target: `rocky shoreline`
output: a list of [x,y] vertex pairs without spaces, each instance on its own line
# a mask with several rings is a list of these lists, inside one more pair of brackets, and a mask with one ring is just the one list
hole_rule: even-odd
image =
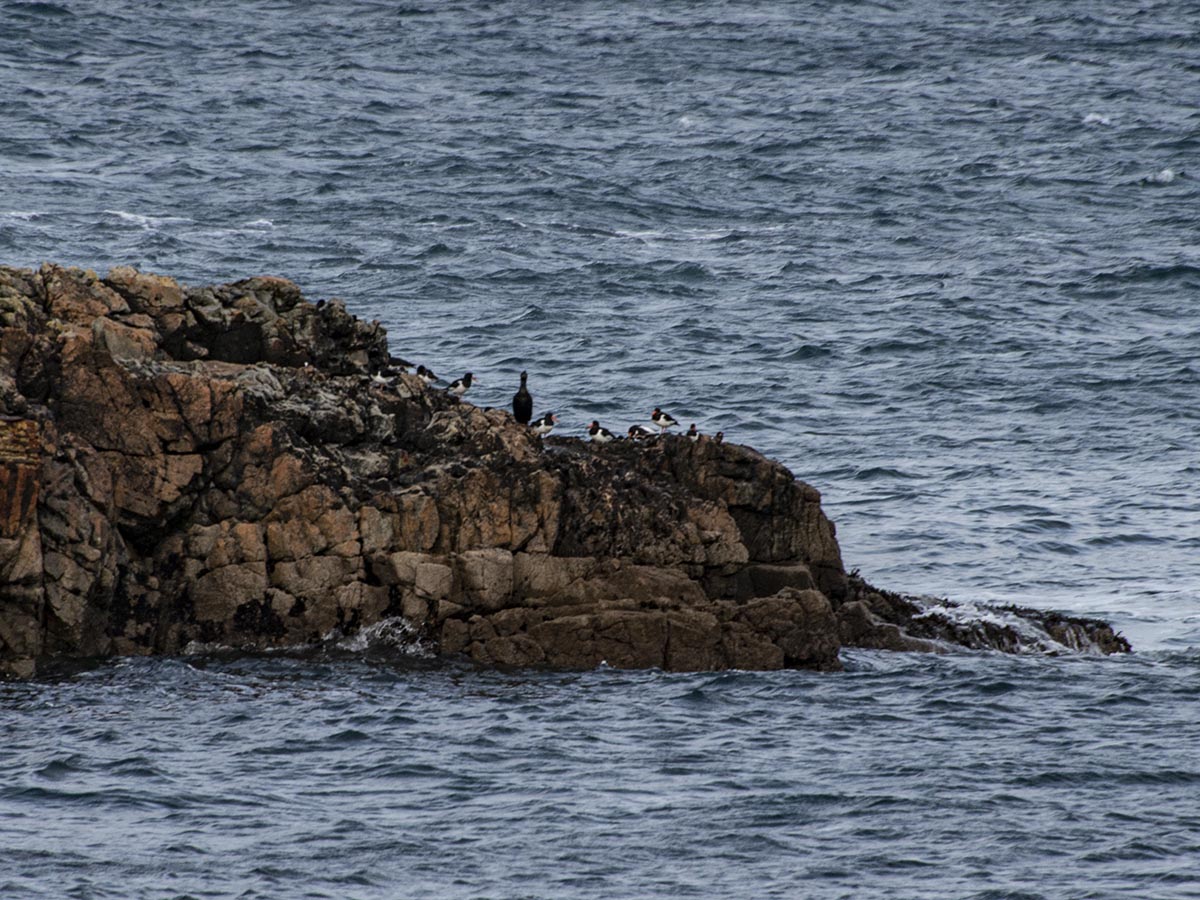
[[394,368],[383,327],[356,319],[339,300],[310,304],[292,282],[267,276],[197,289],[128,268],[96,273],[48,264],[34,270],[0,267],[0,674],[29,678],[45,661],[179,653],[193,642],[255,649],[310,644],[335,631],[348,635],[398,616],[435,652],[502,666],[655,667],[672,670],[808,668],[835,671],[841,646],[936,652],[955,645],[1013,652],[1070,648],[1105,653],[1129,651],[1128,643],[1104,623],[1021,609],[970,621],[945,602],[932,603],[875,589],[844,569],[833,523],[822,513],[818,491],[749,447],[674,436],[597,447],[572,438],[539,438],[502,410],[477,408]]

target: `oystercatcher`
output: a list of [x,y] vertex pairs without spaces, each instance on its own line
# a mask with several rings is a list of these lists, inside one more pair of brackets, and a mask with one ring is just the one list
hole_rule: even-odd
[[651,418],[652,422],[660,428],[660,434],[665,432],[668,428],[678,426],[678,421],[667,413],[662,412],[660,408],[656,407],[653,412]]
[[598,421],[594,420],[588,430],[590,436],[592,441],[598,443],[602,444],[610,442],[614,440],[614,435],[609,431],[599,425]]
[[449,392],[461,398],[476,380],[471,372],[467,372],[463,377],[452,382],[448,389]]
[[693,442],[697,442],[700,436],[695,423],[692,423],[686,435],[689,440]]
[[657,433],[644,426],[635,424],[630,426],[628,433],[629,438],[635,440],[642,440],[656,436]]
[[523,370],[520,374],[520,386],[512,401],[514,417],[519,424],[528,424],[531,420],[533,413],[533,399],[527,388],[527,373]]
[[713,441],[718,444],[722,443],[724,436],[723,431],[718,431],[713,437]]
[[549,434],[555,426],[557,419],[550,411],[530,424],[533,432],[539,436],[544,436]]
[[420,364],[417,368],[417,375],[425,384],[430,385],[439,380],[432,370]]

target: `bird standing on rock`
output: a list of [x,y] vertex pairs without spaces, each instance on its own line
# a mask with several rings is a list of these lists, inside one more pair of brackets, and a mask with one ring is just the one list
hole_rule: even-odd
[[472,372],[467,372],[463,377],[452,382],[447,390],[456,396],[461,398],[472,385],[475,380]]
[[720,444],[723,442],[724,436],[723,431],[717,431],[713,438],[714,443]]
[[599,425],[598,421],[594,420],[588,430],[591,440],[596,443],[603,444],[613,441],[615,439],[612,433]]
[[686,435],[689,440],[696,443],[699,440],[700,434],[695,423],[692,423]]
[[437,377],[432,370],[420,364],[417,368],[417,375],[426,385],[430,385],[434,383],[438,380]]
[[523,371],[520,374],[520,386],[512,401],[514,418],[520,424],[526,425],[531,421],[533,413],[533,399],[527,388],[527,372]]
[[550,411],[542,417],[532,422],[531,427],[534,433],[540,437],[547,435],[552,431],[558,419]]
[[664,433],[668,428],[678,426],[678,421],[667,413],[662,412],[660,408],[656,407],[653,412],[651,418],[652,422],[660,428],[660,434]]
[[628,437],[633,440],[642,440],[656,436],[656,432],[642,425],[635,424],[630,426],[628,433]]

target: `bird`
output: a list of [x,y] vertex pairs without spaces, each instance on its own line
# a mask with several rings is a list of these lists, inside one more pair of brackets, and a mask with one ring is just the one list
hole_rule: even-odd
[[593,442],[603,444],[613,441],[615,439],[612,433],[599,425],[598,421],[594,420],[588,430],[588,432]]
[[690,441],[695,442],[699,441],[700,434],[697,429],[696,424],[692,423],[686,435]]
[[642,425],[635,424],[630,426],[628,433],[628,437],[633,440],[642,440],[656,436],[656,432]]
[[529,424],[533,414],[533,399],[527,388],[527,372],[523,371],[520,374],[520,387],[512,399],[514,419],[521,424]]
[[723,443],[724,435],[723,431],[718,431],[713,437],[713,441],[718,444]]
[[652,422],[660,428],[660,434],[665,432],[668,428],[678,426],[678,421],[667,413],[662,412],[660,408],[656,407],[651,416]]
[[414,364],[399,357],[390,354],[389,357],[387,369],[394,370],[398,370],[402,374],[407,374]]
[[467,372],[461,379],[457,379],[451,383],[448,389],[449,392],[461,398],[476,380],[471,372]]
[[548,435],[552,431],[555,426],[557,419],[552,412],[548,412],[543,416],[531,423],[531,427],[535,434],[542,436]]
[[432,370],[420,364],[417,368],[417,375],[425,384],[429,385],[434,383],[439,380]]

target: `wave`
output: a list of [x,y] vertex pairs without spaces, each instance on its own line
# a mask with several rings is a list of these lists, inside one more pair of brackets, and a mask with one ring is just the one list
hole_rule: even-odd
[[120,210],[104,209],[103,213],[146,230],[154,230],[168,225],[192,223],[192,219],[174,216],[153,216],[133,213]]
[[1142,263],[1111,271],[1098,273],[1091,278],[1095,282],[1102,282],[1112,281],[1135,284],[1142,283],[1153,283],[1178,279],[1200,279],[1200,266],[1184,263],[1163,264],[1159,265]]
[[1185,177],[1182,171],[1177,172],[1171,168],[1165,168],[1157,172],[1146,176],[1142,178],[1140,183],[1150,185],[1167,185],[1171,184],[1179,178]]

